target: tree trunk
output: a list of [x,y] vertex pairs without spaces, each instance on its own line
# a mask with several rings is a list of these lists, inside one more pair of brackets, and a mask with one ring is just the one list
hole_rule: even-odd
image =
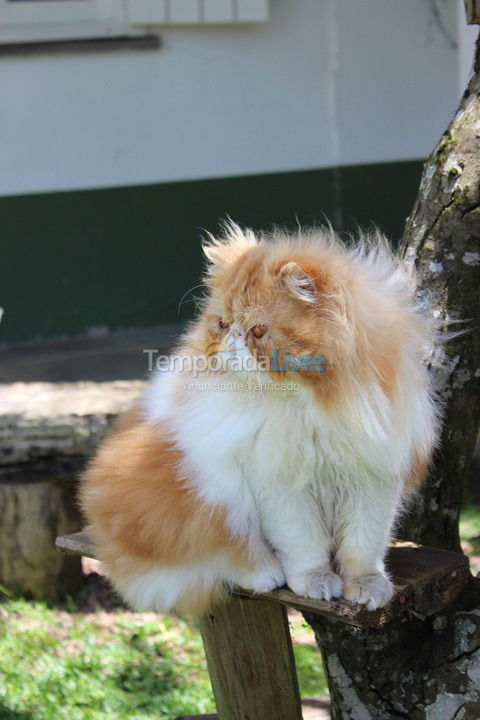
[[[444,427],[439,448],[433,462],[419,502],[411,510],[399,531],[399,536],[422,543],[459,551],[458,522],[464,482],[472,455],[480,417],[480,369],[478,365],[480,341],[480,52],[477,44],[474,74],[453,120],[425,165],[417,201],[406,225],[401,251],[406,262],[416,264],[419,281],[419,299],[430,306],[435,317],[447,320],[469,320],[465,325],[450,325],[450,331],[468,327],[469,332],[450,339],[446,347],[449,360],[446,364],[442,347],[436,348],[429,361],[444,401]],[[472,578],[467,589],[450,609],[426,619],[416,617],[391,623],[381,630],[355,629],[324,617],[306,617],[314,629],[323,655],[331,692],[333,720],[359,720],[401,718],[412,720],[478,720],[480,716],[480,581]]]

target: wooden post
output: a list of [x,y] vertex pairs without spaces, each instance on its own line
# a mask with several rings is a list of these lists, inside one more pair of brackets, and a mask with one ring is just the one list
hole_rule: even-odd
[[219,720],[274,720],[302,720],[301,704],[286,610],[284,606],[272,601],[235,596],[201,620],[201,629],[211,681],[217,707]]

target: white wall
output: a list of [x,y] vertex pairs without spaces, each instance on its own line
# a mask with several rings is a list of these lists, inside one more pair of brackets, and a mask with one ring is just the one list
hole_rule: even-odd
[[[465,72],[467,33],[460,32],[458,0],[271,0],[270,21],[256,25],[159,29],[164,46],[156,52],[0,58],[0,194],[8,194],[149,183],[323,167],[338,163],[349,164],[425,158],[454,111],[460,92],[460,74]],[[463,37],[461,49],[454,46]]]

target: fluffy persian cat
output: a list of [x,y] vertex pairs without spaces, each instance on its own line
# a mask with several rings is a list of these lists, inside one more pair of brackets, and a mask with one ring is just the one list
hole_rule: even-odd
[[355,249],[347,249],[331,231],[306,232],[294,238],[278,233],[266,238],[230,223],[222,240],[210,239],[204,250],[210,264],[205,279],[206,295],[197,319],[191,324],[168,368],[157,370],[136,409],[120,421],[112,435],[105,441],[81,481],[81,501],[90,532],[113,585],[135,609],[203,613],[235,584],[261,593],[286,584],[299,595],[329,600],[340,596],[374,610],[392,597],[392,585],[383,561],[395,517],[408,491],[420,483],[435,442],[437,419],[427,371],[421,360],[425,347],[432,344],[433,330],[414,303],[415,284],[380,236],[363,238]]

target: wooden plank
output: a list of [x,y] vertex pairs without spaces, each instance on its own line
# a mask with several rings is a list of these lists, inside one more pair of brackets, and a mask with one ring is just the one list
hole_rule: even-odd
[[[271,592],[258,595],[239,588],[235,591],[235,595],[247,598],[253,597],[268,600],[306,612],[324,614],[358,627],[380,627],[391,620],[404,615],[429,616],[450,605],[460,592],[469,577],[468,559],[462,554],[424,546],[420,546],[407,542],[396,542],[391,544],[387,559],[387,564],[395,586],[395,593],[390,603],[382,609],[368,612],[365,608],[342,599],[328,601],[300,597],[286,587],[279,588]],[[95,558],[95,547],[85,532],[59,537],[56,542],[57,547],[64,552]]]
[[283,605],[271,600],[233,596],[230,601],[218,607],[201,619],[200,625],[210,677],[217,707],[219,720],[272,720],[272,710],[276,720],[302,720],[302,712],[286,609]]
[[480,0],[464,0],[468,24],[480,24]]
[[96,549],[94,544],[85,532],[78,532],[73,534],[60,536],[56,538],[55,545],[62,552],[67,554],[80,555],[94,559],[96,559]]
[[[395,588],[394,596],[386,606],[375,611],[367,611],[364,607],[342,599],[328,601],[299,597],[286,586],[261,595],[301,611],[327,615],[357,627],[380,627],[397,617],[412,614],[418,617],[425,617],[435,613],[451,604],[458,595],[468,579],[469,573],[468,558],[462,554],[407,542],[396,542],[391,544],[387,558],[387,563]],[[252,596],[251,592],[241,589],[235,591],[243,596]]]

